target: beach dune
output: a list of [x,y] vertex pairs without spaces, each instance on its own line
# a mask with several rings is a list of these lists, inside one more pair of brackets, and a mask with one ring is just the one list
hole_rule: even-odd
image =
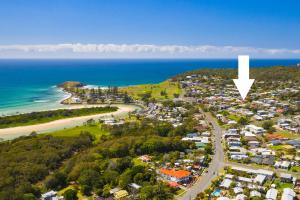
[[[116,117],[120,117],[125,116],[129,113],[141,108],[135,105],[118,104],[113,106],[119,107],[118,108],[118,110],[114,112],[84,116],[62,119],[50,122],[39,124],[26,126],[22,126],[9,128],[0,129],[0,138],[4,140],[8,140],[16,138],[21,136],[25,136],[28,135],[34,131],[38,133],[45,133],[63,129],[68,128],[77,127],[75,126],[83,125],[83,123],[90,119],[99,120],[100,118],[111,117],[112,115]],[[83,107],[79,105],[75,107],[80,108]],[[74,109],[75,108],[74,106],[70,109]]]

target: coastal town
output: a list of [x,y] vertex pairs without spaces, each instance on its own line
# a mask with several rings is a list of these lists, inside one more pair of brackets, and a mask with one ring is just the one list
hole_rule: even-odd
[[238,1],[170,0],[53,0],[2,0],[0,6],[0,200],[300,200],[300,0],[273,1],[249,0]]
[[[153,154],[144,154],[134,158],[136,163],[146,166],[156,174],[156,179],[166,184],[172,191],[174,198],[182,200],[195,199],[214,199],[223,200],[236,199],[240,200],[247,199],[289,200],[300,198],[300,116],[299,109],[300,103],[299,99],[300,85],[299,81],[279,80],[267,84],[262,80],[257,80],[253,89],[246,100],[241,100],[238,92],[233,83],[217,75],[208,75],[200,72],[177,76],[171,81],[175,81],[180,85],[181,95],[173,95],[173,98],[158,101],[148,93],[149,98],[140,98],[128,97],[131,103],[137,103],[143,106],[142,110],[132,113],[129,119],[105,118],[101,123],[110,126],[119,126],[131,120],[138,120],[142,119],[155,120],[171,125],[175,131],[167,133],[179,137],[181,141],[189,144],[187,148],[182,151],[175,151],[167,153],[162,156]],[[106,198],[96,195],[94,199],[138,199],[139,190],[144,186],[132,181],[128,186],[111,188],[110,193]],[[90,88],[88,92],[80,92],[85,95],[83,99],[100,97],[90,95]],[[51,196],[56,196],[56,192],[52,191],[43,195]],[[124,95],[116,91],[114,98]],[[161,96],[165,95],[162,90]],[[78,97],[80,102],[82,96]],[[107,97],[111,100],[111,96]]]
[[[296,78],[294,81],[277,79],[273,79],[271,83],[258,78],[246,100],[242,100],[232,81],[228,77],[232,71],[225,72],[216,70],[205,71],[201,70],[197,72],[189,72],[172,78],[161,84],[148,86],[124,87],[91,88],[82,83],[73,81],[66,82],[57,86],[71,95],[61,102],[66,105],[85,105],[91,107],[105,105],[105,110],[114,109],[121,104],[135,105],[140,108],[123,115],[103,114],[101,118],[87,120],[82,126],[72,128],[76,131],[80,127],[80,137],[87,133],[95,145],[91,149],[89,155],[93,157],[96,151],[97,158],[93,158],[92,164],[83,160],[79,159],[75,165],[68,162],[60,167],[58,172],[51,174],[42,182],[41,199],[45,200],[64,199],[69,195],[78,196],[82,199],[94,199],[98,200],[113,199],[151,199],[158,194],[149,191],[162,190],[160,199],[177,199],[181,200],[196,199],[216,199],[220,200],[235,199],[247,199],[290,200],[300,198],[300,123],[299,102],[300,82]],[[95,130],[101,134],[92,135],[81,130]],[[87,165],[88,174],[80,173],[79,169],[84,170]],[[136,137],[135,142],[130,142],[130,137]],[[96,163],[107,162],[110,164],[100,165]],[[31,133],[30,138],[35,139],[36,135]],[[297,72],[298,67],[290,67]],[[61,179],[65,180],[59,187]],[[268,73],[262,70],[262,74]],[[79,158],[84,155],[78,154]],[[89,173],[95,174],[90,177]],[[97,180],[92,179],[99,176]],[[69,169],[69,165],[74,166]]]

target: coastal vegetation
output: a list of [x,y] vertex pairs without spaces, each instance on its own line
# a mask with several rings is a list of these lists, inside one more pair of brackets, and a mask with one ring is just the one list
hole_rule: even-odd
[[4,128],[20,126],[31,125],[53,121],[66,118],[83,116],[97,114],[107,113],[117,111],[117,107],[106,106],[104,107],[80,108],[81,109],[62,109],[46,111],[28,113],[17,115],[0,117],[0,128]]
[[82,133],[77,137],[59,138],[47,135],[41,137],[34,134],[27,137],[23,137],[10,141],[0,143],[0,199],[4,200],[13,199],[26,199],[26,197],[31,196],[36,197],[40,195],[40,191],[38,187],[33,185],[44,178],[52,171],[56,169],[60,166],[62,161],[70,157],[75,153],[84,149],[92,145],[93,138],[90,134]]
[[151,199],[155,197],[158,199],[172,199],[174,191],[165,184],[156,178],[156,173],[151,167],[143,163],[137,162],[137,157],[141,155],[147,154],[158,160],[163,159],[163,155],[173,152],[176,154],[185,150],[194,148],[193,144],[185,141],[181,141],[181,136],[190,131],[191,121],[187,120],[182,126],[174,128],[170,123],[147,119],[142,119],[136,121],[126,122],[124,124],[116,126],[94,123],[83,126],[43,135],[32,134],[26,137],[21,137],[17,139],[0,143],[0,199],[33,199],[38,198],[40,194],[51,189],[58,190],[64,196],[74,196],[76,193],[78,197],[96,195],[104,197],[109,196],[109,190],[117,186],[129,190],[129,184],[134,182],[142,187],[136,195],[141,199]]
[[58,85],[58,87],[66,90],[74,88],[79,88],[85,86],[83,83],[76,81],[67,81],[63,83]]
[[[299,76],[300,78],[300,71],[298,66],[274,66],[272,67],[267,67],[251,68],[250,71],[250,78],[256,79],[257,80],[269,82],[276,81],[286,81],[286,80],[299,82],[300,81]],[[232,81],[232,79],[237,78],[238,73],[237,69],[198,69],[200,70],[195,70],[186,72],[173,77],[172,81],[177,81],[189,75],[198,74],[207,77],[219,77],[223,79],[223,81]]]

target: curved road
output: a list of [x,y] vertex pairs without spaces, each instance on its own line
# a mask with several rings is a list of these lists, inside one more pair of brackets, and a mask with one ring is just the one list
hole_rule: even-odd
[[195,184],[189,188],[188,189],[182,196],[178,196],[177,199],[180,200],[188,200],[195,199],[197,195],[198,194],[206,189],[211,183],[213,179],[217,177],[220,170],[223,169],[224,165],[224,153],[222,145],[222,131],[220,127],[214,119],[210,113],[204,113],[207,121],[212,124],[213,128],[214,142],[214,146],[215,152],[213,156],[212,161],[209,166],[207,170],[207,173],[205,173],[197,180]]

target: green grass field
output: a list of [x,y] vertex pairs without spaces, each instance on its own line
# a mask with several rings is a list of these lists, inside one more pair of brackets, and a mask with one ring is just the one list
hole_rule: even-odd
[[[140,99],[142,94],[151,93],[151,97],[152,97],[158,100],[171,99],[175,98],[174,97],[174,94],[180,94],[181,92],[181,90],[178,82],[172,82],[167,80],[167,81],[162,82],[157,84],[147,84],[132,86],[127,87],[123,88],[120,88],[121,91],[125,92],[125,91],[131,96],[136,99]],[[167,95],[161,95],[162,90]]]
[[95,135],[96,141],[100,138],[100,136],[104,135],[108,135],[109,133],[101,129],[101,125],[97,124],[93,125],[90,125],[80,126],[68,129],[65,129],[57,131],[48,134],[57,137],[69,137],[78,136],[80,133],[85,131],[91,133],[94,137]]

